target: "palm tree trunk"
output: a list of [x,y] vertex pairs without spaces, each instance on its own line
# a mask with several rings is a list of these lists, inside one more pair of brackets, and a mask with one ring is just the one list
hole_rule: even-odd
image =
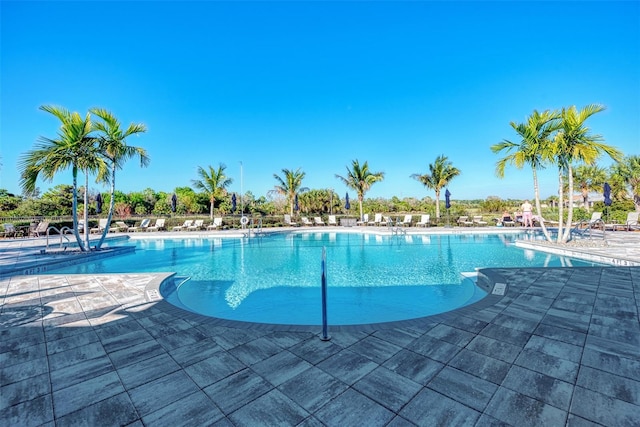
[[573,192],[573,174],[571,165],[569,163],[567,170],[568,179],[569,183],[568,195],[569,201],[568,211],[567,224],[565,232],[563,236],[562,242],[565,243],[569,240],[570,236],[572,222],[573,210],[573,196],[572,198]]
[[439,201],[440,195],[440,189],[436,189],[435,191],[436,199],[435,201],[436,205],[436,218],[439,219],[440,217],[440,205]]
[[536,169],[533,167],[533,173],[534,195],[535,201],[537,214],[540,222],[543,233],[547,241],[551,242],[552,240],[550,235],[544,223],[543,218],[541,212],[541,208],[539,192],[539,188]]
[[[77,167],[73,165],[72,177],[73,175],[73,188],[72,195],[73,193],[72,206],[73,229],[77,244],[81,251],[85,251],[78,229],[77,203],[78,202],[77,197]],[[85,228],[88,226],[85,222]]]
[[559,168],[558,172],[559,188],[558,193],[559,199],[558,208],[559,214],[558,223],[558,229],[557,242],[560,243],[562,239],[563,231],[563,216],[564,204],[563,173],[561,168]]
[[115,203],[114,199],[115,191],[115,177],[116,169],[114,161],[112,168],[112,176],[110,190],[110,201],[108,213],[106,226],[102,233],[101,238],[96,247],[99,251],[109,231],[113,213]]
[[363,221],[363,195],[360,195],[359,193],[358,197],[359,205],[360,217],[360,221]]
[[85,175],[85,184],[84,201],[84,205],[83,214],[85,225],[84,229],[85,245],[86,251],[90,250],[90,243],[89,239],[90,231],[88,224],[88,186],[89,178],[88,171],[84,171]]
[[210,220],[213,221],[214,209],[215,197],[212,196],[210,200],[211,205],[210,208]]

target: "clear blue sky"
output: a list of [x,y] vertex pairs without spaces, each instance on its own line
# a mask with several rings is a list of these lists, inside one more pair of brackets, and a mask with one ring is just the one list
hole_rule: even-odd
[[[1,157],[0,187],[20,194],[17,160],[40,136],[55,137],[59,124],[56,118],[37,109],[42,104],[59,105],[84,114],[90,107],[103,107],[113,112],[123,123],[143,122],[149,132],[128,142],[148,149],[152,164],[142,170],[134,160],[118,173],[118,189],[127,192],[150,188],[168,192],[179,186],[189,186],[198,166],[225,164],[234,182],[229,190],[241,191],[241,161],[243,190],[263,196],[276,185],[272,175],[286,168],[306,171],[305,187],[332,188],[342,196],[347,190],[334,174],[344,175],[353,158],[369,162],[371,170],[386,172],[385,181],[374,185],[366,197],[433,197],[433,193],[409,176],[425,172],[438,155],[445,154],[463,173],[449,185],[454,199],[484,198],[493,194],[505,198],[532,198],[531,170],[509,169],[503,181],[494,176],[496,157],[488,147],[504,139],[518,139],[508,123],[524,120],[532,111],[601,102],[608,110],[589,119],[590,127],[626,154],[640,154],[640,3],[636,1],[568,2],[162,2],[0,2],[1,15]],[[541,174],[542,197],[556,194],[555,170]],[[71,184],[71,171],[61,173],[53,183],[38,182],[42,191],[61,183]]]

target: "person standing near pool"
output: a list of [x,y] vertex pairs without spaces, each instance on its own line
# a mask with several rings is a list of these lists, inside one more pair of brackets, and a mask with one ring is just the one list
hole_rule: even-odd
[[525,200],[521,207],[523,222],[524,227],[533,227],[532,212],[532,206],[529,201],[530,200]]

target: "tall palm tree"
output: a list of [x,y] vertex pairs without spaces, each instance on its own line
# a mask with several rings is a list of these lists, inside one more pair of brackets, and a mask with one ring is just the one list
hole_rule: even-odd
[[89,111],[102,120],[94,123],[94,127],[98,132],[98,139],[103,156],[107,159],[111,169],[110,192],[110,202],[107,219],[107,224],[98,243],[97,248],[101,247],[109,230],[113,214],[115,204],[116,170],[121,169],[126,161],[133,157],[138,156],[140,160],[140,166],[145,167],[149,165],[150,160],[145,148],[127,145],[126,139],[130,136],[146,132],[146,126],[143,124],[130,124],[127,129],[123,130],[118,119],[110,112],[104,109],[95,108]]
[[450,181],[461,173],[459,169],[453,166],[446,156],[441,155],[436,158],[435,162],[429,165],[429,173],[423,174],[412,174],[411,177],[419,181],[427,188],[435,191],[436,199],[436,218],[440,218],[440,193],[442,188],[447,186]]
[[274,188],[273,192],[280,195],[285,196],[290,208],[290,215],[293,215],[295,197],[300,192],[308,191],[308,187],[302,187],[302,181],[307,174],[299,169],[293,171],[285,168],[281,170],[283,175],[282,177],[277,174],[272,175],[278,184]]
[[636,211],[640,212],[640,155],[631,155],[626,157],[621,161],[613,166],[613,173],[620,176],[630,188],[631,196],[634,202],[635,208]]
[[366,160],[361,166],[357,159],[352,161],[352,165],[351,170],[347,165],[347,173],[346,177],[336,174],[336,177],[342,181],[346,186],[356,191],[358,197],[360,216],[360,220],[363,221],[363,204],[364,196],[374,183],[382,181],[384,178],[384,172],[370,172],[368,164]]
[[545,164],[551,160],[551,150],[550,146],[552,134],[557,131],[559,124],[559,113],[547,110],[541,113],[535,110],[524,123],[509,122],[520,138],[520,142],[513,142],[507,139],[490,147],[495,154],[503,152],[509,153],[496,163],[496,174],[500,179],[504,177],[506,165],[512,165],[521,170],[526,163],[532,168],[534,195],[537,214],[540,219],[543,232],[548,242],[552,239],[542,219],[537,170],[544,168]]
[[[89,250],[88,203],[88,177],[90,173],[96,173],[99,181],[108,179],[109,171],[101,157],[98,145],[95,138],[91,134],[94,130],[89,112],[84,119],[78,113],[69,111],[62,107],[44,105],[40,109],[53,115],[62,122],[56,139],[40,137],[35,149],[24,154],[19,161],[19,167],[21,174],[20,184],[23,190],[28,193],[35,191],[37,179],[41,177],[50,182],[58,172],[71,168],[73,181],[73,205],[72,209],[74,233],[79,247],[83,252]],[[84,242],[78,231],[77,202],[78,182],[77,183],[78,170],[84,171],[85,177],[84,208]]]
[[607,176],[606,170],[594,164],[595,165],[579,165],[574,171],[574,183],[578,183],[583,200],[583,206],[588,212],[589,208],[589,193],[601,190],[604,183],[605,183]]
[[216,170],[212,166],[208,166],[208,171],[202,167],[199,167],[197,172],[201,180],[192,180],[193,185],[199,190],[203,191],[208,195],[210,203],[210,219],[213,220],[214,210],[214,205],[216,200],[225,196],[227,192],[226,189],[233,181],[233,179],[227,177],[224,172],[227,167],[223,164],[221,162]]
[[[589,127],[585,125],[586,120],[593,115],[604,110],[604,106],[597,104],[590,104],[579,110],[574,106],[562,109],[560,129],[555,139],[553,146],[555,158],[559,168],[559,194],[563,194],[563,177],[566,173],[568,180],[568,193],[570,197],[573,193],[574,180],[573,169],[574,163],[582,163],[586,165],[593,165],[600,156],[605,153],[618,162],[622,159],[622,153],[615,148],[604,143],[602,135],[592,135]],[[568,204],[567,226],[563,233],[562,218],[559,218],[558,242],[565,242],[569,240],[573,213],[573,204],[571,199]]]

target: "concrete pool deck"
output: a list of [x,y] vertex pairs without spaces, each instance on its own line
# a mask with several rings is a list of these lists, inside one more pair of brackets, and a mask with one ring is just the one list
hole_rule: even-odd
[[[320,330],[256,324],[233,324],[185,312],[144,292],[164,279],[162,274],[143,273],[111,275],[15,275],[0,277],[0,419],[3,425],[301,425],[307,426],[386,425],[540,425],[549,426],[572,425],[640,426],[640,266],[619,267],[488,269],[483,272],[493,281],[507,284],[505,296],[443,315],[388,325],[330,328],[331,341],[319,340]],[[68,254],[39,255],[42,242],[35,239],[0,240],[0,268],[6,271]],[[607,233],[608,245],[570,249],[640,263],[640,233]]]

